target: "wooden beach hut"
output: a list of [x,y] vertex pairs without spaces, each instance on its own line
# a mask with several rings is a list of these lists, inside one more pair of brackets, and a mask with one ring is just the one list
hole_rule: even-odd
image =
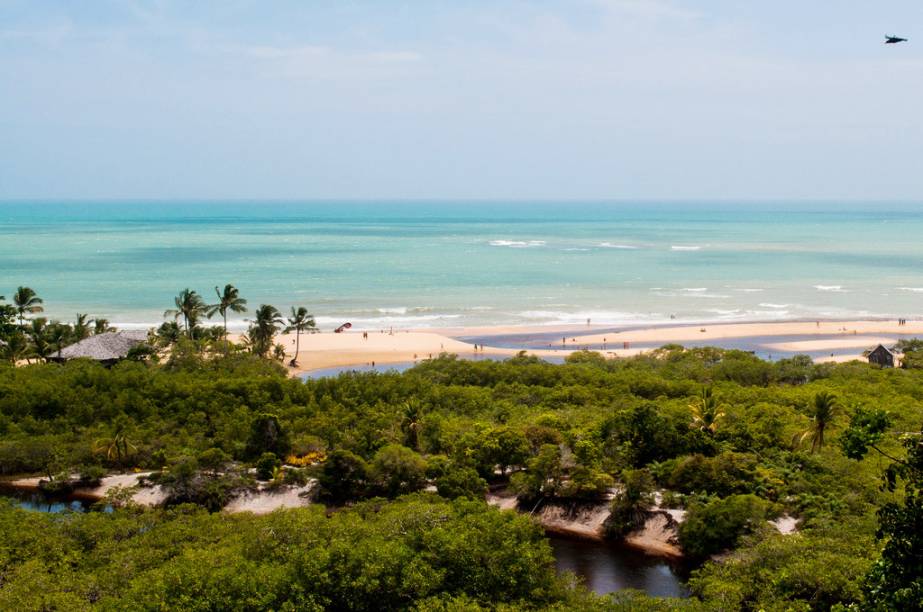
[[64,362],[72,359],[85,358],[95,360],[106,366],[112,365],[126,358],[132,348],[144,343],[147,339],[147,333],[142,331],[117,331],[93,335],[63,349],[58,353],[51,356],[49,360]]
[[885,368],[892,368],[895,364],[894,354],[888,349],[880,344],[868,354],[868,362],[871,364],[875,364]]

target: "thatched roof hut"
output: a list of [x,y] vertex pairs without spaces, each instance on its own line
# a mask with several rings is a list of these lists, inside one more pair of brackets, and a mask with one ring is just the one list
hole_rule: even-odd
[[127,357],[130,350],[147,340],[147,333],[142,331],[117,331],[94,335],[62,349],[59,353],[52,356],[53,360],[63,361],[80,358],[87,358],[106,364],[114,363]]

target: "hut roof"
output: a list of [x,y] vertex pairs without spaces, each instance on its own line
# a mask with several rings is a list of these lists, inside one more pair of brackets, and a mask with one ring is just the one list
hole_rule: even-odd
[[886,352],[885,353],[893,355],[893,352],[881,344],[878,344],[875,348],[870,351],[870,354],[876,353],[880,353],[882,351]]
[[131,349],[146,340],[147,336],[146,332],[108,332],[91,336],[61,350],[59,358],[64,359],[88,358],[100,361],[106,361],[122,359],[126,357]]

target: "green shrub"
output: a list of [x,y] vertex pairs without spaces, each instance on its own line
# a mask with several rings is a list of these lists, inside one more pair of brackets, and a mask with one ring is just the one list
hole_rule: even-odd
[[319,477],[322,497],[337,503],[342,503],[358,499],[364,496],[368,489],[368,468],[362,458],[347,450],[336,450],[328,456],[322,467]]
[[607,532],[614,537],[622,537],[643,526],[654,503],[653,493],[654,481],[649,471],[645,469],[638,470],[627,470],[622,474],[621,485],[610,506],[610,516],[606,523]]
[[436,485],[439,495],[448,499],[455,499],[461,497],[473,499],[483,499],[488,489],[487,482],[478,475],[477,470],[463,467],[450,470],[436,479]]
[[766,522],[773,507],[769,502],[750,494],[732,496],[702,504],[692,504],[688,509],[685,520],[679,527],[679,539],[684,552],[693,559],[702,559],[736,545],[741,535],[752,533],[767,526]]
[[273,476],[273,471],[281,465],[281,461],[275,453],[265,452],[260,456],[255,465],[257,472],[257,479],[265,481],[270,480]]
[[426,462],[418,453],[404,446],[393,444],[381,448],[376,454],[371,463],[369,472],[377,490],[387,497],[393,497],[422,489],[425,485]]

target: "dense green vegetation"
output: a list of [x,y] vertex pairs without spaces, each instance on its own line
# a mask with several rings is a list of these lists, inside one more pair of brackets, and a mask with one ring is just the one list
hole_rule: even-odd
[[[521,356],[503,363],[462,361],[446,355],[401,374],[346,375],[304,383],[287,378],[282,367],[253,353],[205,351],[204,339],[179,340],[160,364],[129,360],[108,369],[89,362],[0,366],[0,473],[39,473],[62,480],[74,472],[97,478],[101,470],[152,469],[173,497],[167,510],[119,509],[109,515],[45,516],[0,506],[0,605],[3,609],[152,608],[195,609],[384,608],[458,609],[499,606],[574,609],[707,609],[736,610],[920,609],[923,568],[923,457],[919,435],[923,414],[923,371],[878,369],[865,364],[815,365],[806,357],[767,363],[743,352],[670,346],[647,356],[609,362],[593,353],[577,353],[560,366]],[[618,487],[609,533],[618,538],[643,523],[658,490],[665,505],[687,509],[679,540],[698,567],[691,576],[692,600],[663,603],[635,594],[597,599],[555,577],[547,544],[527,517],[490,510],[482,500],[488,484],[510,487],[528,507],[554,500],[598,503],[612,486]],[[259,518],[211,513],[241,489],[253,486],[254,477],[289,483],[317,477],[330,517],[319,506]],[[787,514],[800,520],[798,533],[782,536],[766,520]],[[296,310],[292,326],[311,326]],[[279,327],[278,311],[262,318]],[[419,492],[432,484],[438,493]]]

